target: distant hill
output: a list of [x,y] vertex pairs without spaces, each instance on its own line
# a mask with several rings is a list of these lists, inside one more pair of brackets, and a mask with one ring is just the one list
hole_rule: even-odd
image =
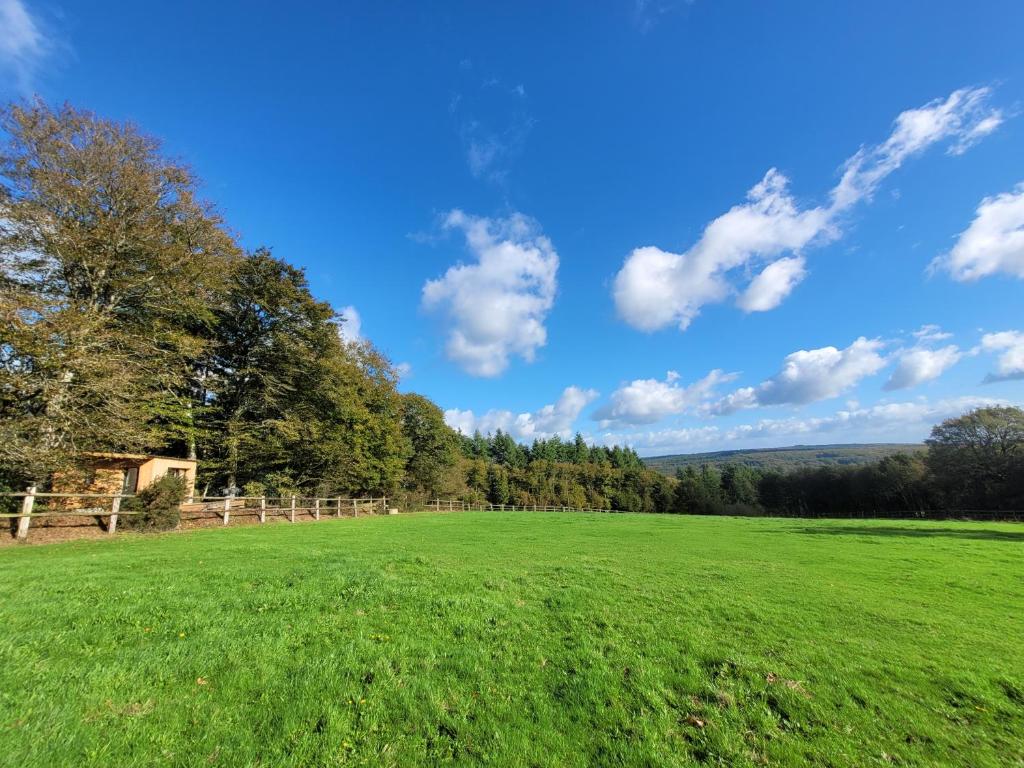
[[741,464],[761,469],[769,469],[781,471],[832,465],[854,465],[874,462],[893,454],[914,452],[924,448],[922,444],[904,444],[875,443],[871,444],[846,444],[807,446],[802,445],[780,448],[721,451],[705,453],[679,454],[642,458],[642,462],[648,467],[673,477],[678,467],[708,465],[720,468],[730,463]]

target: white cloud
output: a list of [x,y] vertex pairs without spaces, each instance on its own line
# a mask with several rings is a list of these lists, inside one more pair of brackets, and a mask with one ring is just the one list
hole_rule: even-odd
[[949,345],[939,348],[932,347],[935,343],[950,338],[951,334],[943,332],[939,326],[932,324],[923,326],[912,334],[916,341],[913,347],[900,350],[893,356],[896,361],[896,367],[884,387],[885,391],[890,391],[912,387],[937,378],[946,370],[958,362],[964,356],[956,345]]
[[897,365],[889,379],[884,386],[885,390],[889,391],[913,387],[925,382],[938,378],[942,373],[960,360],[962,355],[957,345],[950,345],[936,349],[920,346],[901,351],[896,355]]
[[410,376],[412,372],[412,365],[407,362],[401,362],[395,365],[395,370],[400,378],[406,378]]
[[31,15],[22,0],[0,0],[0,75],[5,71],[12,73],[18,89],[25,94],[32,91],[34,78],[42,62],[51,52],[53,45],[44,33],[38,20]]
[[823,439],[834,442],[848,442],[866,439],[920,440],[926,437],[931,427],[935,424],[974,408],[999,404],[997,400],[967,396],[940,401],[934,404],[923,401],[878,404],[870,407],[848,410],[841,410],[830,416],[810,418],[768,419],[732,428],[725,433],[727,442],[761,439],[776,441],[783,438],[797,439],[805,443]]
[[499,429],[510,434],[518,440],[529,441],[535,438],[547,439],[555,435],[565,438],[572,436],[574,423],[585,408],[599,396],[596,390],[570,386],[565,389],[556,403],[546,405],[536,411],[517,414],[507,410],[491,410],[477,417],[472,410],[449,409],[445,411],[445,419],[449,426],[469,436],[478,430],[485,434],[492,433]]
[[446,350],[449,358],[474,376],[496,376],[507,368],[513,355],[532,363],[538,349],[547,343],[545,320],[554,303],[559,258],[550,240],[541,234],[536,221],[518,213],[499,219],[472,216],[454,209],[445,217],[444,228],[462,230],[475,263],[453,265],[441,278],[428,281],[423,288],[423,306],[429,310],[443,310],[450,325]]
[[341,320],[338,324],[338,332],[342,340],[348,343],[359,342],[362,340],[361,329],[361,319],[360,315],[354,306],[349,305],[340,309]]
[[472,435],[477,428],[478,422],[472,410],[465,410],[453,408],[445,410],[444,414],[445,422],[453,429],[460,432],[465,435]]
[[932,268],[946,269],[956,281],[973,281],[999,272],[1024,279],[1024,183],[1015,186],[1014,191],[983,199],[977,208],[975,218],[966,230],[962,232],[951,251],[933,261]]
[[996,372],[988,374],[985,380],[988,383],[1012,380],[1024,379],[1024,332],[1016,331],[1005,331],[983,335],[981,342],[981,350],[992,353],[999,352]]
[[738,305],[747,312],[772,310],[780,304],[806,275],[805,259],[800,256],[783,258],[769,264],[759,275],[754,278],[738,301]]
[[697,244],[686,253],[676,254],[651,246],[634,250],[614,280],[614,297],[620,316],[636,328],[650,331],[675,323],[682,329],[686,328],[704,305],[722,300],[733,290],[726,274],[756,258],[773,258],[785,252],[797,252],[816,238],[828,238],[833,236],[826,211],[822,207],[800,212],[793,197],[788,193],[786,176],[772,168],[760,182],[751,189],[746,203],[736,206],[709,224]]
[[621,433],[607,432],[588,440],[588,442],[607,446],[620,445],[628,445],[649,455],[655,452],[699,452],[714,449],[724,444],[722,431],[715,425],[705,427],[681,428],[672,428],[642,432]]
[[900,167],[905,160],[938,142],[953,138],[956,142],[950,150],[951,154],[960,154],[981,138],[990,133],[1002,123],[1002,112],[987,105],[992,89],[986,87],[958,89],[944,100],[937,99],[920,108],[907,110],[897,116],[892,133],[883,144],[860,150],[846,162],[842,178],[831,194],[833,208],[842,210],[872,195],[883,179]]
[[618,313],[627,323],[641,330],[652,331],[674,324],[684,330],[707,304],[720,302],[737,291],[733,279],[763,261],[774,261],[750,283],[738,303],[749,312],[775,308],[804,277],[803,249],[835,239],[840,235],[839,218],[855,204],[871,197],[881,181],[911,156],[944,139],[955,139],[962,148],[995,129],[1003,117],[985,104],[991,91],[987,88],[957,90],[947,98],[898,115],[892,133],[883,144],[861,149],[845,163],[842,178],[831,192],[829,204],[802,209],[788,190],[788,179],[774,167],[748,192],[748,199],[708,224],[698,242],[683,254],[648,246],[635,249],[626,259],[614,282],[613,293]]
[[620,433],[612,432],[603,434],[596,440],[603,444],[628,444],[643,455],[771,447],[799,444],[805,445],[860,442],[918,442],[927,437],[932,426],[948,418],[954,417],[974,408],[1008,404],[1002,400],[970,396],[965,396],[931,403],[925,400],[891,403],[881,403],[868,407],[850,407],[822,417],[775,419],[765,419],[728,428],[716,427],[674,428],[645,432]]
[[880,353],[884,342],[860,337],[847,348],[840,350],[833,346],[810,350],[800,350],[787,355],[779,373],[755,387],[745,387],[720,400],[707,410],[713,414],[726,414],[751,407],[778,405],[800,405],[839,396],[853,387],[862,379],[876,373],[885,366],[886,360]]
[[610,401],[595,412],[592,417],[604,428],[615,425],[636,425],[653,423],[667,416],[679,414],[703,404],[714,395],[714,389],[717,384],[735,379],[735,374],[728,374],[716,369],[703,378],[687,386],[678,385],[679,375],[673,371],[669,371],[664,381],[653,379],[641,379],[632,381],[616,390],[610,397]]

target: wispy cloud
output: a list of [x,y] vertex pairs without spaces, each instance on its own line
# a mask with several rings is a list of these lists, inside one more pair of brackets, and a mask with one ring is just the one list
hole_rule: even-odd
[[[789,191],[789,179],[774,167],[749,192],[746,199],[708,224],[699,240],[688,250],[679,254],[653,246],[637,247],[627,258],[614,280],[613,295],[620,318],[639,330],[650,331],[674,325],[685,330],[705,305],[720,302],[739,292],[738,305],[747,312],[771,310],[779,305],[806,276],[805,250],[840,238],[843,215],[859,202],[870,200],[882,181],[911,157],[942,141],[953,141],[952,148],[957,154],[1001,124],[1002,112],[989,106],[990,88],[968,88],[899,115],[888,138],[878,145],[862,148],[844,163],[841,179],[831,191],[827,203],[813,207],[802,207]],[[761,264],[760,272],[742,287],[742,281]]]
[[676,12],[693,4],[695,0],[633,0],[632,16],[634,25],[638,28],[640,32],[645,34],[651,31],[663,17],[671,13]]
[[506,183],[515,161],[522,153],[535,122],[527,109],[527,91],[523,83],[509,85],[496,76],[490,76],[480,80],[472,65],[460,67],[468,80],[463,88],[453,93],[449,100],[448,111],[454,118],[468,168],[473,177],[501,185]]
[[0,0],[0,74],[6,73],[11,77],[16,88],[21,94],[29,94],[33,91],[37,74],[44,61],[51,55],[55,47],[54,43],[46,33],[40,20],[29,11],[23,0]]

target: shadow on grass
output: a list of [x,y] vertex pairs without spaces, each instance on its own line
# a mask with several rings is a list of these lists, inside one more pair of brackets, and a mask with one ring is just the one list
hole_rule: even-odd
[[923,528],[899,526],[838,526],[811,526],[792,529],[794,532],[819,535],[898,536],[927,538],[932,537],[946,537],[963,539],[988,540],[1024,543],[1024,528],[1020,531],[986,530],[982,529],[945,527],[941,528]]

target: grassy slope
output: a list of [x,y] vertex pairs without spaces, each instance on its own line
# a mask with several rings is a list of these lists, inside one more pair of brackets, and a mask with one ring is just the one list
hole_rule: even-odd
[[910,453],[922,450],[924,446],[916,444],[848,444],[722,451],[717,452],[669,455],[643,458],[644,464],[651,468],[673,477],[678,467],[707,465],[721,468],[730,463],[740,464],[767,470],[790,471],[794,469],[841,465],[856,465],[874,462],[898,453]]
[[872,765],[1019,765],[1024,759],[1024,527],[1001,524],[819,521],[679,517],[465,513],[280,525],[0,550],[0,765],[400,765],[486,762],[498,765]]

